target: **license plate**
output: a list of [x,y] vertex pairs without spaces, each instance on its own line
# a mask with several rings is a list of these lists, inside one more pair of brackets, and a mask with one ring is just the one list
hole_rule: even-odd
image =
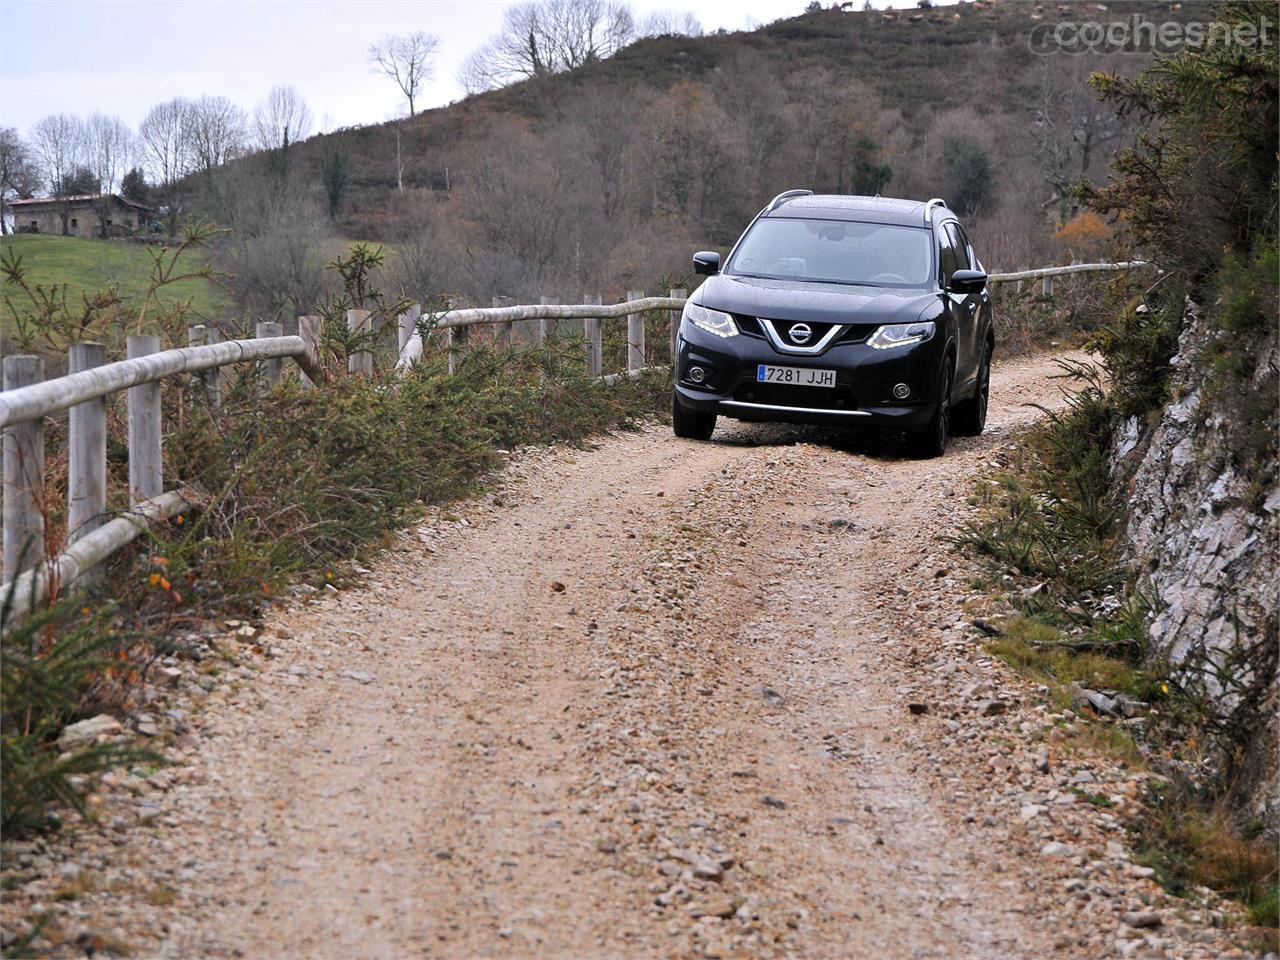
[[816,387],[834,388],[836,384],[836,370],[826,369],[786,367],[760,364],[757,369],[757,382],[774,383]]

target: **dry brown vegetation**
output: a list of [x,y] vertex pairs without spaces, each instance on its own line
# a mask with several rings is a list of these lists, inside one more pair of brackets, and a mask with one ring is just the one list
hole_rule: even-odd
[[[1031,8],[1023,4],[962,5],[921,21],[827,10],[777,22],[753,32],[644,38],[605,60],[519,83],[392,123],[342,130],[290,146],[287,156],[250,156],[202,183],[196,208],[237,232],[229,267],[242,277],[242,305],[251,312],[291,311],[323,291],[313,251],[330,235],[387,242],[394,250],[388,262],[406,297],[423,298],[446,292],[485,302],[492,296],[577,298],[585,291],[612,296],[686,274],[692,249],[726,247],[763,202],[784,189],[805,185],[819,191],[946,198],[967,213],[982,260],[994,270],[1117,253],[1107,236],[1054,233],[1075,214],[1066,188],[1083,177],[1101,181],[1114,150],[1132,142],[1136,128],[1097,103],[1086,84],[1090,69],[1132,74],[1148,63],[1146,55],[1041,56],[1030,50]],[[1152,4],[1115,4],[1106,16],[1120,18]],[[1091,5],[1071,5],[1064,18],[1097,17]]]

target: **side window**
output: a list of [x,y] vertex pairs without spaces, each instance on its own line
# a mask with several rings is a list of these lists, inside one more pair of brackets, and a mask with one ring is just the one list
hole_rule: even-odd
[[940,260],[940,283],[944,288],[948,286],[952,275],[957,267],[956,254],[953,239],[945,225],[938,233]]
[[956,269],[969,269],[973,267],[969,257],[969,246],[967,238],[962,228],[956,223],[945,223],[944,228],[951,238],[955,253]]

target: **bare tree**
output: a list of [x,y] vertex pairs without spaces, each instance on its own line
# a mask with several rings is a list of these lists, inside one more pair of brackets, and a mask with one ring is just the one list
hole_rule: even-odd
[[369,51],[370,63],[376,71],[395,81],[408,102],[409,116],[415,116],[415,100],[423,85],[432,78],[434,70],[432,60],[440,45],[440,37],[419,31],[400,36],[388,35],[379,42],[371,45]]
[[144,154],[154,181],[167,208],[167,216],[170,236],[176,234],[182,199],[182,180],[192,171],[194,160],[194,147],[191,132],[191,104],[181,97],[157,105],[150,110],[140,125],[139,134]]
[[60,211],[63,235],[69,235],[70,203],[68,199],[71,195],[77,169],[85,163],[86,142],[84,122],[78,118],[67,114],[55,114],[43,118],[32,127],[32,140],[39,168],[52,196],[63,200]]
[[671,10],[659,10],[650,13],[642,22],[637,35],[645,37],[668,36],[678,36],[701,37],[704,31],[700,23],[693,13]]
[[640,106],[632,93],[617,86],[590,85],[584,88],[574,102],[571,133],[599,180],[597,187],[603,218],[611,223],[620,214],[630,181],[632,145],[635,132],[640,127]]
[[0,128],[0,233],[11,233],[8,224],[8,206],[12,200],[30,198],[40,187],[40,175],[35,158],[28,144],[23,141],[14,127]]
[[1058,206],[1059,215],[1065,219],[1073,186],[1082,179],[1098,180],[1105,174],[1111,155],[1129,131],[1130,122],[1120,117],[1110,105],[1100,102],[1088,84],[1091,62],[1069,58],[1041,58],[1036,92],[1031,104],[1032,122],[1031,127],[1037,158],[1045,184],[1050,188],[1050,195],[1044,202],[1045,207]]
[[221,96],[203,96],[189,103],[188,118],[192,157],[196,166],[209,176],[215,168],[239,156],[245,149],[248,138],[248,121],[246,113],[228,98]]
[[254,130],[258,146],[264,150],[280,150],[286,153],[291,145],[307,137],[310,132],[312,121],[311,111],[294,86],[285,85],[273,87],[266,99],[254,108]]
[[109,235],[108,225],[111,214],[111,196],[117,192],[122,178],[132,165],[136,154],[135,136],[129,127],[119,118],[96,112],[89,117],[85,127],[87,160],[89,168],[100,183],[101,199],[95,204],[101,232],[104,237]]
[[515,81],[573,69],[612,55],[634,39],[636,29],[628,6],[608,0],[526,0],[505,11],[503,29],[465,59],[459,74],[459,81],[468,93],[476,93]]

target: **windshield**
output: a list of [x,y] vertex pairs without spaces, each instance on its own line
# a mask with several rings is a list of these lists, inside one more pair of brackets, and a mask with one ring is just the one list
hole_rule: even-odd
[[725,268],[725,273],[766,278],[854,284],[921,287],[929,284],[933,276],[931,231],[927,228],[846,221],[770,217],[757,220],[741,241]]

